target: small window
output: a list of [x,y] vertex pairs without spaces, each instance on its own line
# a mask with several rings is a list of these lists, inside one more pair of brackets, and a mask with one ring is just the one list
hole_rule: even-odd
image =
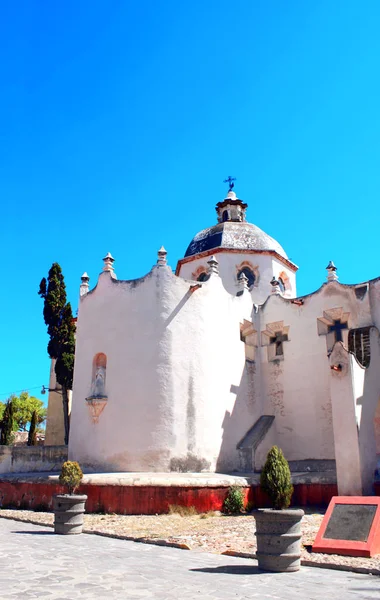
[[348,345],[349,351],[353,353],[358,361],[363,367],[368,368],[370,364],[370,327],[359,328],[350,330],[348,336]]
[[209,278],[209,276],[207,272],[203,272],[197,277],[197,281],[202,282],[204,282],[208,280]]
[[255,275],[251,269],[247,267],[244,267],[238,271],[237,277],[239,278],[242,273],[247,277],[248,281],[248,286],[249,288],[253,286],[255,282]]
[[229,217],[228,210],[224,210],[222,214],[222,221],[224,222],[228,221]]
[[282,278],[280,277],[279,276],[278,281],[281,293],[284,293],[286,289],[285,284]]

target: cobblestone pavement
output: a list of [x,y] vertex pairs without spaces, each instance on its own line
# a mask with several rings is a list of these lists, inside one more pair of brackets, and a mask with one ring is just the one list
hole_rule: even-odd
[[272,574],[260,572],[254,561],[213,554],[199,553],[83,534],[78,536],[57,536],[51,529],[24,523],[0,519],[0,600],[39,598],[48,600],[105,599],[109,600],[124,599],[184,600],[193,599],[218,600],[254,598],[262,599],[323,600],[330,597],[347,600],[352,598],[371,599],[380,597],[380,577],[322,569],[303,567],[299,573]]

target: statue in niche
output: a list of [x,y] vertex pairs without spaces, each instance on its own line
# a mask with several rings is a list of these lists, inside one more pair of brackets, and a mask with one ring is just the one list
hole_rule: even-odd
[[107,397],[105,390],[105,384],[106,368],[103,366],[97,366],[96,368],[94,380],[93,385],[93,390],[92,397],[97,398],[103,398]]

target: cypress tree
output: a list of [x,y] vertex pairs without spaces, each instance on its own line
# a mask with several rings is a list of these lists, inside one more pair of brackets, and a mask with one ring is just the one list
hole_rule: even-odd
[[8,400],[3,414],[3,418],[1,423],[1,427],[0,444],[3,445],[10,445],[13,440],[14,416],[13,405],[12,400]]
[[269,497],[275,509],[284,509],[289,506],[293,492],[293,486],[291,480],[291,474],[288,462],[284,456],[282,450],[276,446],[273,446],[268,453],[260,478],[260,484],[261,488]]
[[68,444],[69,434],[69,412],[68,391],[72,389],[75,351],[75,326],[70,303],[66,303],[66,289],[61,268],[58,263],[54,263],[49,271],[47,279],[43,278],[40,284],[39,295],[43,298],[44,302],[43,314],[49,337],[47,349],[50,358],[55,360],[55,371],[57,383],[61,384],[65,434],[65,444]]
[[37,420],[38,422],[37,410],[33,411],[28,435],[28,440],[27,445],[30,446],[35,446],[37,443]]

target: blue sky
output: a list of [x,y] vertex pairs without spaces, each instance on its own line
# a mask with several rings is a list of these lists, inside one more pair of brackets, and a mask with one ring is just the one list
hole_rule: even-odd
[[168,0],[52,2],[26,1],[2,3],[0,10],[0,194],[1,202],[2,292],[0,296],[1,359],[0,401],[13,391],[28,389],[39,397],[40,386],[48,383],[49,363],[46,353],[47,334],[42,317],[42,302],[37,293],[39,282],[54,261],[61,263],[71,302],[76,309],[81,273],[87,270],[94,285],[106,251],[113,252],[118,278],[129,279],[145,275],[155,262],[157,249],[164,243],[173,269],[195,233],[215,222],[214,204],[225,196],[224,178],[230,174],[237,177],[236,192],[249,204],[248,218],[278,240],[298,267],[298,293],[303,294],[317,289],[325,279],[325,268],[330,258],[338,265],[340,281],[350,284],[379,276],[378,247],[380,165],[380,3],[351,1],[197,0],[182,2]]

